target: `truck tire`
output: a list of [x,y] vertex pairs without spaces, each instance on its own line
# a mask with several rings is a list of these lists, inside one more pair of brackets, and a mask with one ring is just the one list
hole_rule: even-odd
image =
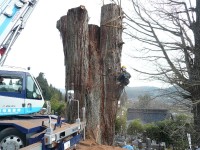
[[0,150],[17,150],[25,146],[25,136],[16,129],[11,127],[7,128],[1,131],[0,134]]

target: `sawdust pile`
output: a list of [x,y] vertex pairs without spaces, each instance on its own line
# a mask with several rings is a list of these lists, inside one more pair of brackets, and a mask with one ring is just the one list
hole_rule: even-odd
[[112,146],[100,145],[91,140],[90,140],[86,139],[88,140],[82,141],[77,145],[76,150],[125,150],[123,148],[117,147]]

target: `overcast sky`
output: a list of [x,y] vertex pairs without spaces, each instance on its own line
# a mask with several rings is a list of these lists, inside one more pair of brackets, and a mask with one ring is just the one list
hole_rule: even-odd
[[[65,85],[65,74],[64,57],[62,43],[59,32],[56,28],[56,24],[57,20],[59,20],[61,16],[66,15],[68,10],[69,9],[83,5],[85,6],[88,12],[90,18],[89,23],[99,25],[100,19],[100,11],[102,4],[102,0],[74,0],[70,1],[66,0],[40,0],[35,9],[28,20],[25,28],[14,44],[6,60],[5,65],[18,66],[26,68],[26,67],[30,66],[32,72],[34,76],[38,76],[39,72],[43,72],[47,81],[55,87],[64,89]],[[149,85],[149,83],[145,83],[138,80],[138,75],[134,74],[129,70],[132,76],[130,86],[138,86]],[[128,67],[131,65],[130,60],[126,55],[123,55],[122,60],[122,64]],[[126,47],[125,45],[122,50],[125,51]]]

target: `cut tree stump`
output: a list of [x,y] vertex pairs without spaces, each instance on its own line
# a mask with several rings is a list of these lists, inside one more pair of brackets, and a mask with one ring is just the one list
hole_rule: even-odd
[[[96,25],[88,25],[88,13],[84,6],[70,9],[66,16],[62,16],[57,22],[57,28],[60,32],[62,39],[65,59],[66,77],[66,91],[70,90],[74,90],[74,98],[80,102],[80,113],[81,111],[81,107],[86,107],[87,131],[87,137],[95,139],[96,143],[103,144],[112,145],[114,141],[115,127],[115,122],[118,105],[118,101],[124,87],[117,85],[117,78],[119,74],[121,66],[121,55],[123,42],[122,39],[122,10],[118,5],[113,4],[103,5],[101,11],[101,23],[100,27]],[[66,99],[68,101],[67,118],[70,122],[74,122],[78,115],[77,112],[77,102],[70,102]]]

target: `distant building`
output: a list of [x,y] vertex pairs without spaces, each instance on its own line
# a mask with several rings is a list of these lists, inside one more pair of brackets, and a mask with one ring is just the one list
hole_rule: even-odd
[[140,119],[143,124],[155,122],[160,121],[167,119],[169,119],[171,116],[171,112],[170,114],[169,110],[165,109],[138,109],[128,108],[127,113],[127,121],[128,123],[132,121],[132,120],[139,119]]

